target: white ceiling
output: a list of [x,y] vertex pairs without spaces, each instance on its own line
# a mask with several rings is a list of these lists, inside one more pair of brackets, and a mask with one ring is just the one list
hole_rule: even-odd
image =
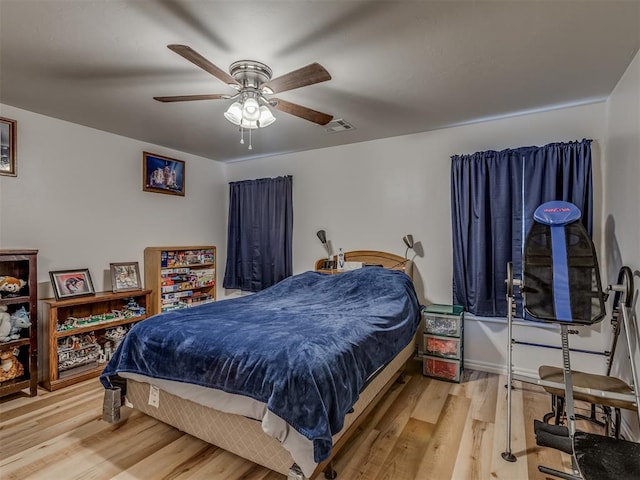
[[[640,47],[640,0],[395,1],[309,0],[305,1],[105,0],[0,0],[0,103],[221,161],[231,161],[396,136],[533,110],[606,99]],[[322,126],[275,110],[276,123],[253,134],[253,151],[239,144],[239,129],[222,117],[231,100],[159,103],[152,96],[235,92],[231,88],[165,47],[171,43],[188,45],[225,71],[234,60],[253,59],[270,65],[274,78],[316,61],[333,75],[330,81],[278,94],[280,98],[342,118],[355,126],[355,130],[328,134]]]

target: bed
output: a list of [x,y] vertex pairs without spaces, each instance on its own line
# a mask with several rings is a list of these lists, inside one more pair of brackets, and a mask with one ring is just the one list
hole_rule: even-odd
[[129,333],[105,368],[101,380],[106,389],[105,400],[115,386],[123,386],[126,393],[126,404],[190,434],[291,478],[314,478],[330,465],[330,461],[378,400],[400,375],[406,362],[414,357],[416,332],[420,319],[420,306],[410,277],[411,265],[404,258],[383,252],[358,251],[345,253],[346,261],[363,263],[363,268],[334,275],[312,271],[296,275],[256,294],[158,315],[137,324]]

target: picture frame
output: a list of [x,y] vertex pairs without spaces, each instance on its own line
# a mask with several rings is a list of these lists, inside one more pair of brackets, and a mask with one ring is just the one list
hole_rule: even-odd
[[62,300],[71,298],[95,295],[95,292],[90,273],[88,269],[79,269],[51,271],[49,273],[56,300]]
[[8,118],[0,117],[0,175],[9,176],[17,176],[16,163],[17,137],[17,121]]
[[180,196],[185,196],[185,175],[186,165],[184,161],[148,152],[143,152],[143,191]]
[[141,280],[139,266],[138,262],[120,262],[118,263],[110,263],[110,267],[112,284],[112,289],[113,293],[120,292],[138,290],[142,289],[142,285]]

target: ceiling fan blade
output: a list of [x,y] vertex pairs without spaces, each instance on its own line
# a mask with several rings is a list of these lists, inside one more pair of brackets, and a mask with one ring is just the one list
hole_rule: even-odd
[[333,116],[293,103],[279,99],[270,99],[269,102],[271,106],[278,110],[304,119],[320,125],[325,125],[333,119]]
[[168,48],[185,58],[230,86],[237,89],[241,88],[242,86],[235,78],[212,63],[194,50],[188,46],[184,45],[170,44]]
[[330,80],[331,76],[326,69],[316,62],[271,80],[262,84],[260,88],[263,92],[268,94],[273,93],[278,93]]
[[160,96],[152,97],[156,100],[162,102],[178,102],[187,101],[204,100],[227,99],[231,98],[231,95],[221,94],[203,94],[199,95],[192,95],[170,96]]

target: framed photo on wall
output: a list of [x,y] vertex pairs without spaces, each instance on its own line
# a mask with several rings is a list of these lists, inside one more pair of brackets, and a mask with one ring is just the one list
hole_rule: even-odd
[[0,117],[0,175],[13,176],[17,176],[16,165],[17,131],[17,122],[8,118]]
[[56,300],[61,300],[76,297],[95,295],[95,291],[92,282],[90,274],[88,269],[76,269],[72,270],[51,271],[49,272]]
[[114,293],[141,289],[142,287],[138,262],[122,262],[120,263],[110,263],[110,267],[112,283],[112,289]]
[[182,196],[185,196],[185,162],[183,161],[147,152],[143,152],[143,191]]

